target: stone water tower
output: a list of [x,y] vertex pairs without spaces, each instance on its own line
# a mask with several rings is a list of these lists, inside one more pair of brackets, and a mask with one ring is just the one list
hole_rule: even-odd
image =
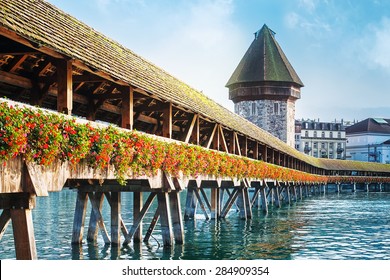
[[226,85],[229,90],[229,98],[235,103],[235,112],[272,134],[293,147],[295,142],[295,101],[301,97],[300,89],[303,84],[280,47],[275,38],[275,33],[265,25],[259,31],[255,33],[255,38],[247,51],[230,78]]

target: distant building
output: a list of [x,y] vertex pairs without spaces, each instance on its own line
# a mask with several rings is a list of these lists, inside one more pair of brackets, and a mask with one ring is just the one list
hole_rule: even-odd
[[386,163],[390,164],[390,119],[376,118],[368,118],[351,126],[346,129],[347,141],[346,158],[352,160]]
[[255,38],[225,86],[229,88],[229,98],[235,103],[235,112],[265,130],[277,137],[294,148],[295,101],[300,98],[300,89],[303,84],[280,47],[275,38],[275,33],[265,25],[259,31],[255,33]]
[[343,121],[339,122],[323,122],[312,120],[297,120],[295,123],[295,148],[300,151],[308,155],[319,158],[341,159],[345,159],[346,153],[346,138],[345,125]]

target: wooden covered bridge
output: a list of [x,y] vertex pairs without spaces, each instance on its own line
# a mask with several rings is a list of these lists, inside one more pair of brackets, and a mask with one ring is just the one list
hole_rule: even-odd
[[[72,243],[82,243],[88,199],[92,207],[87,239],[94,242],[100,229],[106,244],[119,245],[123,233],[125,244],[147,240],[159,219],[164,243],[167,247],[174,242],[183,243],[183,221],[179,192],[186,189],[187,195],[184,218],[193,218],[198,204],[206,217],[216,218],[225,217],[234,203],[238,205],[241,218],[251,218],[251,208],[260,196],[265,212],[269,198],[280,205],[282,199],[290,200],[300,198],[311,188],[330,183],[388,183],[390,179],[390,165],[313,158],[303,154],[251,123],[217,104],[206,96],[112,40],[46,2],[39,0],[0,0],[0,93],[3,98],[0,103],[0,207],[2,211],[0,218],[1,238],[8,224],[12,221],[17,259],[37,259],[31,214],[37,196],[47,196],[49,192],[60,191],[65,187],[77,188],[78,192],[75,210]],[[121,192],[132,192],[134,197],[133,224],[128,230],[121,216]],[[158,205],[153,221],[143,237],[142,220],[155,198]],[[108,200],[111,210],[110,231],[106,229],[101,213],[104,197]],[[249,187],[255,189],[251,198],[248,191]]]

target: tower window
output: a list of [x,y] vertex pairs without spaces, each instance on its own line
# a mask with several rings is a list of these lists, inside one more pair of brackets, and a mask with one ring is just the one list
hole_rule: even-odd
[[276,102],[274,104],[274,114],[276,115],[280,115],[280,104]]
[[251,108],[251,115],[257,115],[256,104],[254,101],[251,105],[252,105]]

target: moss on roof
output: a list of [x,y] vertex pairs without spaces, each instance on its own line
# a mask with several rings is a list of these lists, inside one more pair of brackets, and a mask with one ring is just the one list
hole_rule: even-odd
[[[390,165],[378,165],[339,161],[330,161],[314,158],[301,153],[252,123],[228,110],[193,88],[116,42],[112,40],[52,5],[42,0],[0,0],[0,25],[31,41],[74,59],[79,60],[86,65],[110,75],[115,78],[151,93],[163,99],[184,107],[211,119],[237,132],[241,133],[266,145],[314,166],[327,169],[341,168],[345,170],[364,170],[368,168],[373,171],[390,172]],[[284,65],[283,74],[276,70],[268,73],[277,79],[290,79],[296,83],[302,85],[300,80],[284,55],[267,26],[258,36],[268,37],[268,47],[271,51],[269,57],[271,61]]]

